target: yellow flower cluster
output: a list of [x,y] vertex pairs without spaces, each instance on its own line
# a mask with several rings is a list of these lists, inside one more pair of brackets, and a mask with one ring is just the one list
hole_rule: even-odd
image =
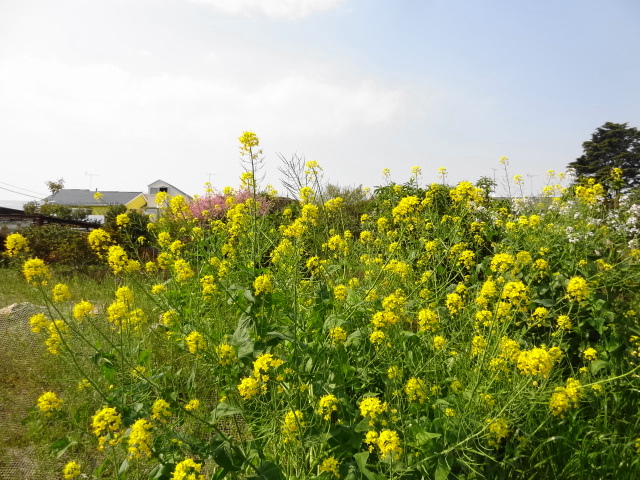
[[46,285],[51,275],[49,269],[42,259],[34,258],[24,262],[22,270],[25,278],[28,283],[35,286],[42,285]]
[[556,387],[554,392],[551,396],[549,407],[554,416],[562,415],[571,408],[577,406],[582,395],[582,388],[579,380],[568,378],[565,386]]
[[535,347],[530,350],[521,351],[518,356],[517,363],[517,367],[523,375],[539,375],[545,378],[548,378],[551,370],[556,362],[561,358],[562,352],[560,348],[554,346],[548,349],[541,347]]
[[206,342],[202,334],[196,331],[192,331],[190,334],[185,337],[185,344],[190,353],[195,354],[202,350],[206,349]]
[[94,309],[94,307],[90,302],[86,301],[81,301],[74,305],[73,312],[73,316],[79,321],[83,320],[91,315]]
[[347,333],[343,327],[338,326],[330,329],[329,333],[329,337],[331,341],[334,345],[341,345],[345,343],[347,339]]
[[151,409],[152,411],[152,418],[161,422],[162,423],[166,423],[168,418],[171,416],[170,407],[169,403],[163,399],[157,399],[153,404]]
[[326,473],[330,474],[337,479],[341,478],[340,477],[339,470],[339,462],[335,457],[331,456],[322,461],[319,467],[319,474]]
[[92,418],[92,426],[94,435],[98,438],[100,451],[104,448],[106,442],[109,441],[109,445],[115,445],[119,440],[120,435],[121,435],[122,421],[121,415],[112,407],[106,407],[97,412]]
[[583,277],[577,276],[573,276],[569,281],[567,285],[567,298],[572,302],[580,302],[586,299],[589,295],[589,290],[587,281]]
[[11,256],[16,256],[23,252],[25,253],[29,252],[29,248],[27,239],[18,233],[14,233],[7,236],[5,242],[6,255]]
[[284,436],[284,443],[288,443],[294,440],[300,434],[302,430],[306,425],[303,414],[300,410],[291,410],[285,414],[281,426],[281,430]]
[[52,290],[52,300],[55,302],[62,302],[71,298],[71,294],[67,285],[59,283],[55,285]]
[[60,411],[62,406],[63,400],[58,397],[54,392],[49,391],[41,395],[37,400],[37,406],[39,410],[43,413],[48,416],[54,411]]
[[498,447],[501,442],[508,437],[509,433],[509,425],[507,421],[503,418],[488,418],[486,420],[487,428],[491,435],[491,437],[488,442],[490,446]]
[[205,477],[200,473],[202,469],[202,464],[195,462],[192,458],[187,458],[177,464],[171,477],[171,480],[205,480]]
[[151,457],[151,447],[152,441],[150,431],[153,425],[147,420],[143,418],[137,420],[131,427],[131,431],[128,442],[128,453],[130,458],[147,458]]
[[262,295],[271,293],[273,290],[273,284],[271,279],[269,275],[264,274],[257,277],[256,278],[253,283],[254,291],[254,295]]
[[236,352],[233,346],[227,343],[222,343],[215,347],[215,352],[217,356],[218,360],[218,364],[223,366],[230,365],[235,363],[237,359]]
[[332,394],[328,394],[321,397],[318,402],[318,407],[316,411],[318,414],[322,415],[324,420],[330,420],[331,418],[332,412],[337,411],[338,407],[338,400],[336,396]]
[[62,472],[64,480],[69,480],[81,475],[81,468],[78,463],[74,461],[69,461],[63,468]]
[[413,377],[407,381],[404,389],[408,399],[411,402],[417,402],[422,404],[426,402],[428,397],[425,389],[425,385],[423,380]]
[[397,432],[389,429],[384,429],[379,434],[375,431],[368,431],[365,437],[364,443],[370,445],[369,450],[373,451],[374,446],[378,446],[380,454],[383,458],[389,458],[393,460],[399,459],[402,452],[401,444],[399,436]]

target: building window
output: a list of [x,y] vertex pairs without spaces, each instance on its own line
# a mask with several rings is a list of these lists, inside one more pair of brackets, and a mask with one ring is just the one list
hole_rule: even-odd
[[162,192],[167,193],[168,191],[168,187],[159,187],[159,192]]

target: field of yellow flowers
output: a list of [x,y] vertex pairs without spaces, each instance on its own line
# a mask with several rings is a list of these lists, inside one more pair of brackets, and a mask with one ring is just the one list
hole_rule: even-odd
[[[263,208],[270,196],[259,192],[251,169],[242,176],[243,187],[210,200],[211,211],[190,204],[181,197],[159,199],[163,215],[148,227],[157,254],[142,260],[136,237],[117,244],[112,233],[98,228],[87,237],[93,250],[106,262],[115,278],[112,303],[102,306],[75,295],[41,259],[30,258],[28,243],[17,234],[7,240],[8,253],[20,259],[25,280],[41,291],[47,310],[29,320],[51,354],[60,357],[77,373],[78,386],[65,392],[45,392],[36,400],[38,421],[52,427],[61,423],[70,430],[57,444],[63,478],[246,479],[461,479],[638,478],[640,474],[640,321],[640,206],[623,196],[607,197],[604,187],[592,182],[564,191],[551,184],[540,198],[497,201],[473,183],[419,185],[418,170],[406,184],[388,184],[377,189],[356,221],[342,198],[323,199],[313,186],[321,167],[310,161],[299,200],[276,212]],[[244,134],[243,151],[252,159],[259,142]],[[91,461],[81,460],[80,452],[93,452]],[[117,224],[127,226],[127,214],[121,214]]]

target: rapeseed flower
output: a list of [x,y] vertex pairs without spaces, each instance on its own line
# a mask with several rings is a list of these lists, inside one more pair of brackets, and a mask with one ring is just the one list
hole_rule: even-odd
[[205,480],[205,477],[200,473],[202,468],[202,464],[196,462],[192,458],[187,458],[177,464],[173,473],[170,480]]
[[273,286],[272,281],[269,275],[264,274],[259,276],[255,279],[253,284],[254,290],[254,295],[270,294],[273,290]]
[[109,444],[112,445],[117,444],[121,433],[120,431],[122,426],[122,416],[112,407],[106,407],[96,413],[92,418],[92,426],[94,435],[98,437],[99,443],[98,449],[100,450],[104,449],[105,444],[109,439]]
[[39,313],[30,317],[29,321],[32,333],[39,333],[43,330],[48,330],[51,322],[43,313]]
[[81,468],[78,463],[74,461],[69,461],[63,468],[62,472],[64,480],[69,480],[81,475]]
[[381,431],[377,439],[377,443],[380,453],[383,458],[389,458],[396,460],[399,458],[403,451],[399,444],[401,444],[399,436],[396,431],[386,429]]
[[306,425],[303,414],[300,410],[291,410],[286,413],[282,421],[281,430],[284,436],[284,443],[288,443],[292,441],[300,434],[302,430]]
[[329,329],[329,337],[333,345],[341,345],[345,343],[347,339],[347,333],[344,328],[339,326]]
[[379,416],[386,412],[388,408],[387,402],[382,402],[376,397],[367,397],[362,400],[359,407],[361,415],[366,418],[370,418],[370,424],[373,424],[374,420]]
[[503,418],[489,418],[484,422],[487,424],[487,428],[492,436],[488,443],[491,446],[497,447],[504,439],[508,437],[509,433],[509,425],[507,421]]
[[413,377],[407,381],[404,389],[408,399],[411,402],[417,402],[422,404],[426,402],[428,397],[425,389],[425,385],[423,380]]
[[11,256],[16,256],[23,252],[25,253],[29,252],[29,248],[27,239],[18,233],[14,233],[7,236],[5,242],[6,255]]
[[562,351],[557,347],[552,347],[548,349],[539,347],[535,347],[530,350],[521,351],[518,356],[517,362],[517,366],[521,373],[525,375],[540,375],[545,378],[548,378],[552,368],[562,355]]
[[73,316],[79,321],[88,317],[93,313],[94,307],[90,302],[86,301],[81,301],[74,305],[73,312]]
[[52,300],[55,302],[62,302],[71,298],[71,294],[67,285],[59,283],[55,285],[52,290]]
[[151,457],[151,447],[152,441],[150,431],[153,425],[147,420],[143,418],[136,420],[132,426],[128,442],[128,453],[130,458],[147,458]]
[[161,422],[162,423],[166,423],[168,418],[172,415],[170,411],[170,406],[168,402],[163,399],[157,399],[153,404],[151,409],[152,413],[152,418]]
[[325,459],[319,466],[319,474],[326,473],[330,474],[337,479],[341,478],[340,477],[339,470],[339,461],[332,456]]
[[37,258],[33,258],[24,262],[22,270],[25,278],[28,283],[35,286],[42,285],[46,285],[51,275],[49,269],[43,260]]
[[185,343],[190,353],[195,354],[199,351],[206,349],[206,342],[202,334],[196,331],[194,331],[185,337]]
[[572,302],[580,302],[586,299],[589,295],[589,288],[586,280],[582,277],[578,276],[573,276],[569,281],[567,285],[567,298]]
[[321,397],[318,402],[318,407],[316,411],[318,414],[322,415],[324,420],[330,420],[331,418],[332,412],[337,411],[338,407],[338,400],[336,396],[332,394],[328,394]]
[[54,392],[48,391],[50,392],[46,392],[39,397],[37,401],[37,406],[40,411],[49,417],[53,411],[60,411],[63,403],[63,400],[58,397]]
[[598,354],[597,350],[591,347],[589,347],[583,351],[583,355],[586,361],[592,361],[597,360],[598,356]]
[[554,416],[562,415],[571,408],[577,406],[582,395],[582,388],[579,380],[568,378],[564,387],[556,387],[554,392],[551,396],[549,407]]
[[235,363],[237,359],[235,348],[231,345],[227,343],[222,343],[215,347],[215,352],[218,358],[218,364],[223,365],[221,366],[231,365]]
[[240,395],[243,399],[248,400],[257,395],[266,391],[266,385],[264,385],[253,377],[245,377],[237,387],[238,391]]

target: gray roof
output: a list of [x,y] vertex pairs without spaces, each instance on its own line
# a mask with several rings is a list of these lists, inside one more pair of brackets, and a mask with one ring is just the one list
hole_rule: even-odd
[[141,192],[101,191],[102,197],[100,200],[96,200],[94,196],[96,192],[86,189],[62,189],[54,195],[47,196],[43,201],[54,204],[74,206],[98,206],[111,205],[126,204],[143,193]]

